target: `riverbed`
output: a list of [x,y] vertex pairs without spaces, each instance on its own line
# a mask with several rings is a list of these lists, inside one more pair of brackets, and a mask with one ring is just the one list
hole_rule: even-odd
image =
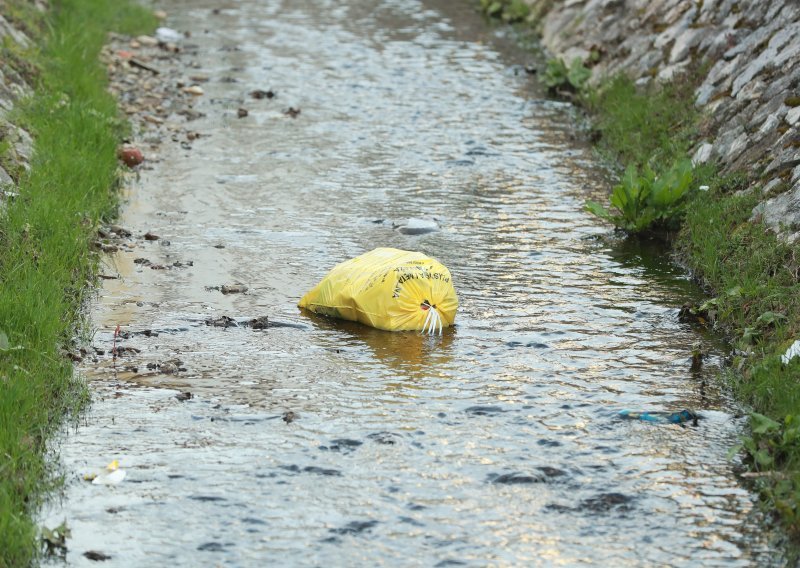
[[[703,295],[656,245],[627,243],[581,209],[586,198],[603,199],[610,177],[583,140],[572,105],[547,99],[532,69],[538,63],[464,3],[407,0],[282,2],[178,0],[164,2],[168,26],[184,32],[182,64],[207,77],[190,127],[200,135],[182,144],[164,144],[127,190],[119,224],[133,232],[129,243],[107,258],[105,284],[90,308],[95,352],[79,366],[94,394],[91,409],[63,437],[60,454],[67,481],[64,498],[44,513],[50,526],[66,519],[72,531],[67,558],[70,565],[96,565],[83,554],[100,550],[114,566],[263,566],[267,560],[291,565],[386,566],[781,565],[782,558],[751,495],[738,480],[727,454],[742,431],[743,416],[718,378],[725,347],[706,331],[677,319],[680,306]],[[384,332],[299,312],[296,301],[336,264],[379,246],[423,251],[449,267],[461,302],[455,326],[440,337]],[[677,425],[621,420],[622,409],[673,412],[688,408],[703,415],[697,424]],[[116,459],[127,476],[118,485],[95,485],[82,478]],[[410,218],[436,223],[438,230],[420,235],[400,231]],[[246,322],[266,316],[273,325],[256,330]],[[692,365],[692,350],[704,352],[703,365]],[[245,292],[222,294],[221,286],[234,284]],[[238,325],[209,326],[223,315]]]

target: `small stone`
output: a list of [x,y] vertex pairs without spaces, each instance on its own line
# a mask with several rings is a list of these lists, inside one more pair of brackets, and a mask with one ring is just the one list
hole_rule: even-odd
[[133,234],[130,231],[118,225],[110,225],[109,228],[111,231],[120,237],[129,237]]
[[257,89],[250,93],[251,97],[258,99],[265,99],[263,98],[271,99],[275,97],[276,93],[271,90],[264,91],[264,90]]
[[220,287],[220,291],[224,294],[244,293],[248,291],[248,287],[242,284],[236,283],[234,284],[227,284]]
[[759,130],[762,135],[766,134],[776,129],[776,128],[780,123],[779,113],[775,113],[769,116],[764,120]]
[[190,392],[186,391],[184,392],[179,393],[174,397],[178,400],[182,402],[189,400],[193,398],[193,394]]
[[167,18],[167,14],[165,11],[161,10],[155,10],[154,12],[153,10],[153,14],[158,20],[163,20]]
[[263,330],[269,328],[269,321],[268,316],[261,316],[253,319],[248,322],[252,329],[257,330]]
[[210,318],[205,320],[205,324],[209,326],[226,328],[231,327],[238,327],[238,325],[234,319],[224,315],[217,318]]
[[751,143],[749,136],[745,133],[743,133],[734,140],[729,149],[726,158],[729,162],[733,162]]
[[179,42],[183,39],[183,35],[179,32],[171,28],[165,27],[160,27],[156,29],[155,36],[158,41],[164,43],[175,43]]
[[238,118],[243,118],[248,116],[249,112],[246,108],[240,108],[237,110],[237,114]]
[[775,178],[766,183],[762,188],[762,193],[767,196],[773,189],[782,183],[782,180],[779,178]]
[[203,90],[200,86],[196,85],[185,87],[181,90],[185,93],[195,96],[200,96],[204,94]]
[[739,91],[736,98],[742,101],[759,100],[766,89],[766,84],[763,80],[754,79],[742,87]]
[[154,241],[159,239],[160,237],[157,235],[153,233],[148,231],[144,236],[144,239],[150,241]]
[[94,561],[104,561],[109,560],[112,558],[111,556],[101,552],[92,550],[87,550],[83,555],[88,559]]
[[0,186],[11,186],[15,185],[13,178],[0,166]]
[[707,163],[711,156],[713,148],[713,145],[709,143],[702,143],[697,149],[694,154],[692,158],[692,162],[695,166],[701,164]]
[[792,108],[786,115],[785,119],[787,123],[793,126],[797,124],[800,119],[800,106]]
[[138,42],[141,46],[150,47],[154,47],[158,45],[158,40],[154,37],[146,35],[141,35],[136,38],[136,42]]
[[140,164],[144,161],[144,157],[142,153],[138,148],[131,146],[124,146],[118,150],[118,158],[129,167],[132,168]]

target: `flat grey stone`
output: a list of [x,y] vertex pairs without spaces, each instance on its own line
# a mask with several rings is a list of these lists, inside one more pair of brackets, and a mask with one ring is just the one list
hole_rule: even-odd
[[692,158],[693,165],[705,164],[704,163],[708,162],[711,157],[713,149],[713,145],[707,142],[700,145],[695,152]]

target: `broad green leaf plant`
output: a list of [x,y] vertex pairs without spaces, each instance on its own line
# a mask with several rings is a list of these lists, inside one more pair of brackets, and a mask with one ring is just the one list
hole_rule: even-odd
[[613,188],[611,198],[611,210],[594,201],[587,201],[585,207],[587,211],[612,223],[619,228],[633,234],[641,234],[656,230],[676,230],[685,209],[686,199],[691,190],[693,177],[691,160],[683,160],[676,163],[662,175],[657,176],[650,166],[645,166],[641,174],[634,166],[628,166],[619,184]]
[[580,93],[585,87],[588,81],[591,77],[591,70],[585,66],[581,58],[575,57],[568,67],[562,58],[548,60],[546,66],[543,78],[544,83],[551,91],[564,90]]

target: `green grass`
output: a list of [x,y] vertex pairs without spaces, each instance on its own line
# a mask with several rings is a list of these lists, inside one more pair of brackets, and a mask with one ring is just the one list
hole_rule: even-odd
[[648,163],[657,173],[686,157],[695,137],[699,115],[694,106],[692,79],[688,77],[659,86],[653,82],[646,88],[640,90],[626,75],[619,75],[602,81],[598,87],[587,92],[584,97],[584,104],[593,117],[592,123],[599,149],[609,158],[625,166],[633,164],[640,168]]
[[19,189],[20,197],[11,202],[0,220],[0,329],[8,338],[7,347],[0,334],[0,371],[0,567],[28,566],[37,556],[37,528],[31,516],[56,479],[46,452],[46,443],[68,412],[77,408],[86,400],[86,389],[74,379],[70,361],[61,355],[61,349],[70,344],[81,318],[81,308],[87,286],[92,281],[97,259],[89,249],[98,222],[115,214],[117,198],[113,189],[117,179],[116,151],[121,125],[114,100],[107,94],[105,72],[96,58],[109,30],[131,33],[152,29],[155,20],[146,10],[118,0],[63,0],[55,4],[38,42],[42,47],[28,56],[36,61],[39,71],[35,96],[22,104],[17,116],[35,137],[35,153],[30,173],[22,177]]
[[[720,178],[714,175],[709,179],[710,191],[697,197],[688,211],[683,229],[678,240],[677,254],[716,296],[715,315],[721,327],[731,339],[736,355],[728,374],[736,396],[756,412],[771,418],[780,425],[767,432],[759,432],[757,425],[744,440],[745,460],[751,468],[764,474],[754,482],[766,509],[776,514],[796,539],[800,536],[800,433],[796,428],[800,415],[800,360],[796,358],[787,365],[782,364],[781,356],[800,335],[800,246],[788,244],[780,240],[758,220],[751,221],[753,208],[759,201],[758,191],[740,192],[743,182],[741,177]],[[758,424],[760,419],[754,415],[752,424]]]

